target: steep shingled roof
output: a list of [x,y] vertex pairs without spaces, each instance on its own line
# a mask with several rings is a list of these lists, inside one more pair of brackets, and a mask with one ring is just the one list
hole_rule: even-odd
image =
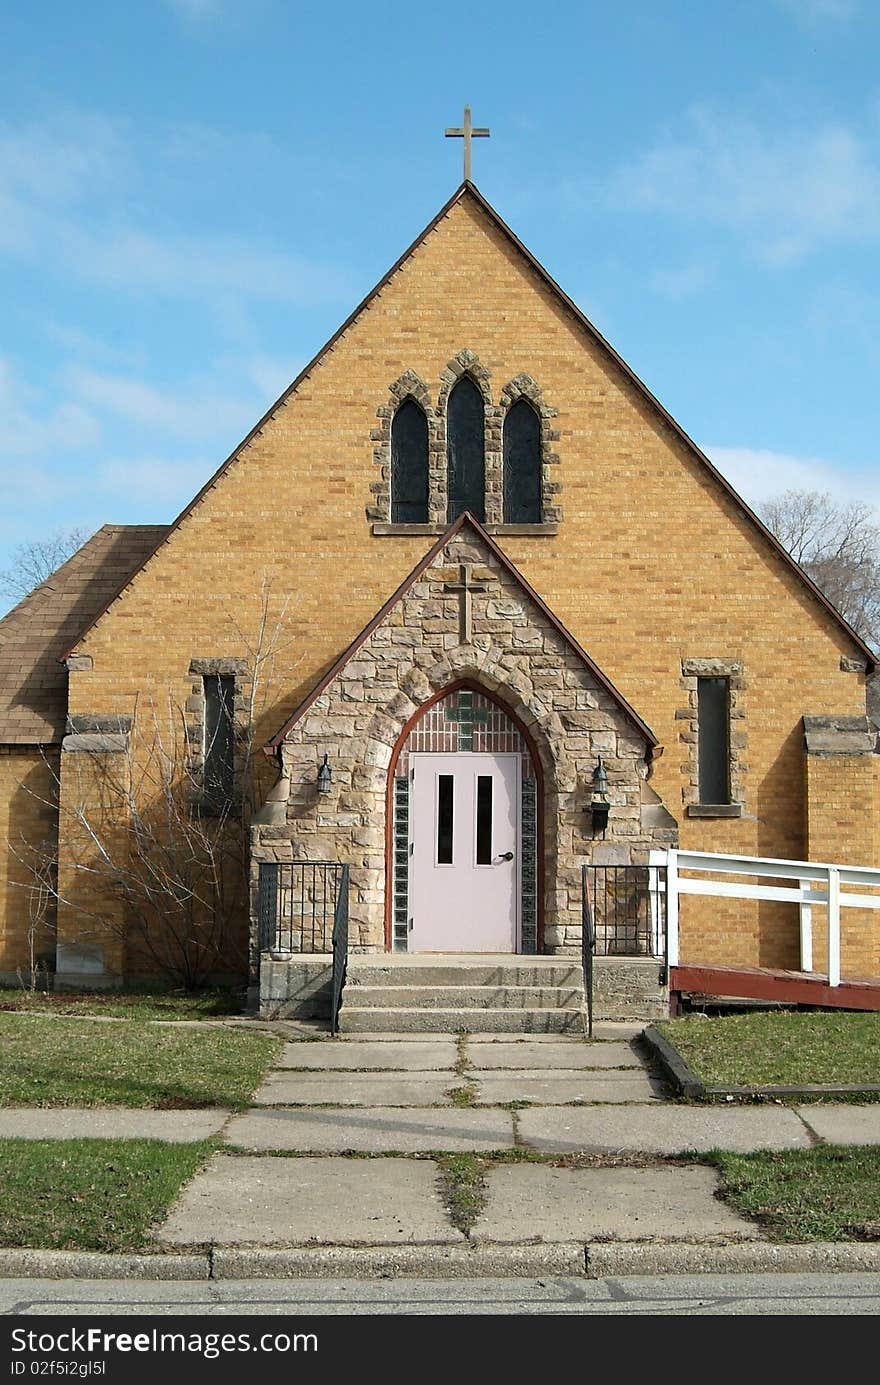
[[64,654],[155,548],[167,530],[167,526],[136,526],[104,525],[68,561],[27,596],[0,621],[0,744],[29,745],[56,743],[63,737],[67,710],[67,669],[61,661]]

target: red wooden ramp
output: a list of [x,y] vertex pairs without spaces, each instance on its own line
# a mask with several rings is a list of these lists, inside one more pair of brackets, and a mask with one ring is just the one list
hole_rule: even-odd
[[720,997],[733,997],[866,1011],[880,1009],[880,977],[841,980],[839,986],[830,986],[826,977],[818,974],[772,969],[689,964],[671,967],[669,977],[670,999],[673,1003],[683,993]]

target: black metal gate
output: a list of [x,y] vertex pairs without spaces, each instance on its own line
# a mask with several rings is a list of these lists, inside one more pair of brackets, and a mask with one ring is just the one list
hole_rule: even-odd
[[584,913],[591,919],[595,954],[610,956],[640,956],[666,958],[666,868],[643,865],[587,865],[583,869]]
[[333,933],[339,899],[344,895],[347,907],[349,867],[332,861],[282,863],[261,862],[259,866],[259,950],[283,953],[328,953],[333,951]]

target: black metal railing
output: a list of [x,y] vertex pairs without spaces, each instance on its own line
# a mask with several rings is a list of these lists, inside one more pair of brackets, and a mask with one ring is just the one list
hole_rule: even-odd
[[582,961],[588,1025],[587,1036],[592,1039],[593,1031],[594,984],[593,967],[596,937],[588,871],[590,868],[585,865],[582,869]]
[[330,1023],[332,1035],[338,1034],[338,1021],[347,972],[349,909],[349,865],[343,865],[337,896],[332,937],[333,956]]
[[590,915],[594,936],[594,950],[597,955],[638,956],[665,958],[666,944],[666,868],[643,865],[588,865],[583,867],[584,908]]
[[329,953],[334,951],[334,938],[340,913],[340,903],[344,904],[347,930],[349,867],[335,862],[317,861],[283,863],[261,862],[259,868],[258,910],[260,951],[287,953]]

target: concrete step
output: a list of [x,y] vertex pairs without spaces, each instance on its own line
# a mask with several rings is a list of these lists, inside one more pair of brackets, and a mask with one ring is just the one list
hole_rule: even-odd
[[353,955],[348,958],[347,983],[350,987],[361,986],[475,987],[492,986],[582,988],[583,976],[581,964],[550,957],[475,959],[469,956],[466,960],[406,957],[400,959]]
[[492,1009],[516,1010],[527,1009],[577,1009],[585,1004],[583,987],[542,987],[502,985],[498,986],[366,985],[348,983],[345,993],[346,1003],[365,1008]]
[[471,1033],[583,1033],[584,1014],[580,1008],[489,1009],[364,1007],[351,1004],[352,994],[347,992],[339,1017],[340,1033],[347,1034],[372,1032],[377,1033],[437,1032],[448,1033],[463,1031]]

